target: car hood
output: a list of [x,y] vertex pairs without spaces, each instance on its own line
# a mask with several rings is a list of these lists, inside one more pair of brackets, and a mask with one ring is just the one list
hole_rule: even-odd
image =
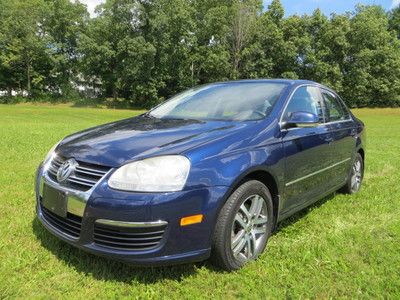
[[210,121],[166,119],[157,119],[144,115],[127,119],[89,129],[72,135],[67,137],[61,142],[56,151],[61,155],[68,158],[72,157],[85,162],[104,165],[112,167],[116,167],[120,166],[128,161],[152,156],[174,154],[178,154],[207,142],[227,136],[250,126],[256,122]]

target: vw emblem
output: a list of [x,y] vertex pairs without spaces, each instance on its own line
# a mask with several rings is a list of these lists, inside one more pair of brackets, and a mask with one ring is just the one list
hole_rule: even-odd
[[59,168],[57,172],[57,181],[59,182],[63,182],[68,179],[70,175],[74,172],[76,167],[79,164],[73,159],[69,159],[63,163]]

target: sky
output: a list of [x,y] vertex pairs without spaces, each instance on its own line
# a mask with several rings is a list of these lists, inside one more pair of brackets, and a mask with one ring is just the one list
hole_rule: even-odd
[[[306,13],[309,14],[313,12],[316,8],[320,8],[322,12],[328,15],[332,13],[342,13],[348,11],[352,11],[357,3],[366,4],[375,4],[382,5],[386,9],[390,9],[396,6],[400,5],[400,0],[302,0],[298,1],[294,0],[282,0],[287,16],[290,15],[297,14],[301,15]],[[93,17],[94,8],[105,0],[79,0],[88,6],[88,9]],[[264,7],[267,7],[271,0],[264,0]]]
[[80,0],[80,2],[86,4],[89,12],[91,15],[92,17],[94,14],[94,10],[96,6],[104,2],[103,0]]
[[[312,13],[315,9],[320,8],[324,14],[329,15],[332,13],[338,13],[338,14],[354,10],[354,7],[359,3],[367,5],[371,5],[374,4],[383,6],[384,8],[388,10],[400,4],[400,0],[302,0],[298,1],[294,0],[282,0],[282,3],[285,9],[286,15],[290,15],[297,14],[299,15]],[[264,0],[264,7],[267,7],[271,0]]]

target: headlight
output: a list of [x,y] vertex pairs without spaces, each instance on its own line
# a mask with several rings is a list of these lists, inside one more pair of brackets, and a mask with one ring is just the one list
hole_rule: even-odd
[[127,191],[150,192],[170,192],[182,190],[186,182],[190,168],[190,161],[186,157],[178,155],[170,155],[168,156],[163,156],[146,159],[140,161],[129,163],[121,167],[114,172],[108,181],[108,185],[112,188]]

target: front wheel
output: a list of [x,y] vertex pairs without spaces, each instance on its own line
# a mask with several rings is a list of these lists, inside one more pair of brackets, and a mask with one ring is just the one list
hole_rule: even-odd
[[243,184],[233,192],[221,210],[216,226],[213,238],[212,253],[211,258],[212,262],[225,270],[230,271],[236,270],[240,268],[249,261],[254,260],[263,252],[265,248],[273,227],[273,207],[271,195],[267,187],[259,181],[251,180]]
[[364,162],[362,156],[358,152],[352,166],[351,172],[347,181],[345,185],[341,190],[341,192],[349,194],[353,194],[358,192],[360,190],[364,174]]

